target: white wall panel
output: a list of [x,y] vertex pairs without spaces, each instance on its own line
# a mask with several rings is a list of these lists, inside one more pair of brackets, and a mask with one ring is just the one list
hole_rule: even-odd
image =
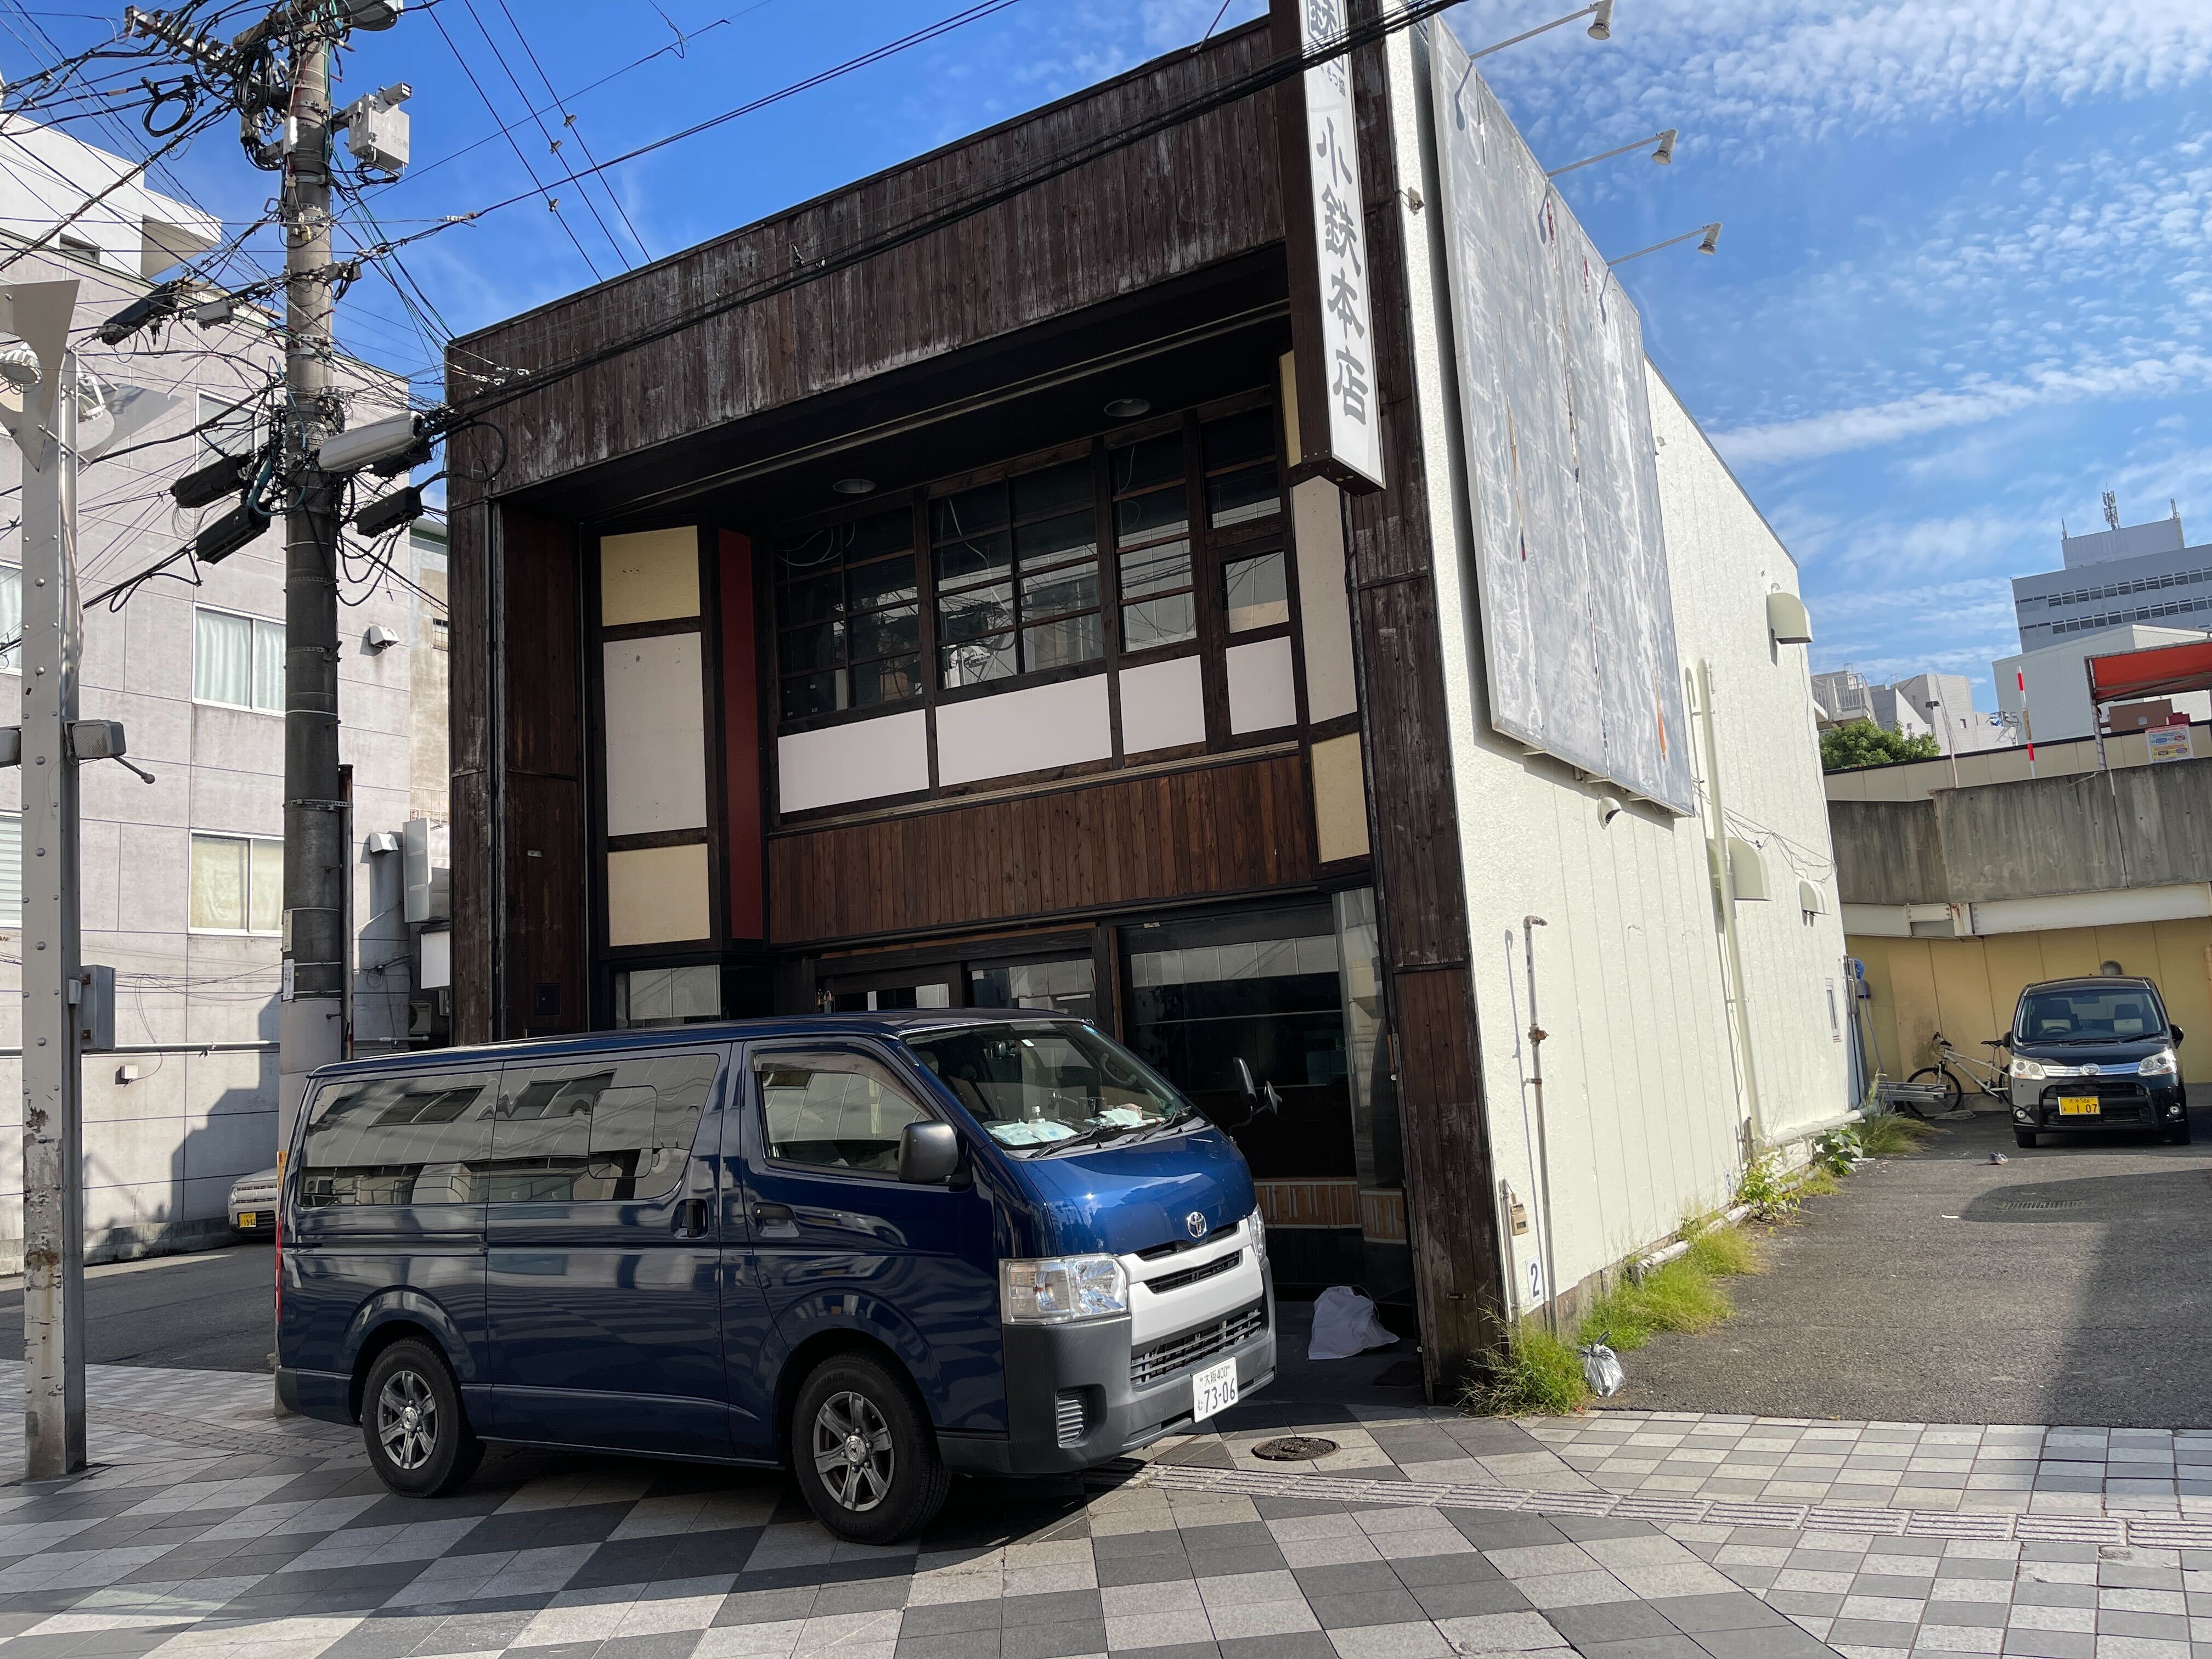
[[1109,758],[1113,751],[1106,678],[1103,673],[939,707],[936,714],[939,783],[950,785]]
[[779,811],[789,812],[916,791],[929,787],[927,731],[923,712],[913,710],[781,737],[777,744]]
[[1293,724],[1297,717],[1291,646],[1287,637],[1231,647],[1225,652],[1231,731],[1236,732],[1267,730]]
[[1123,670],[1119,677],[1124,754],[1132,756],[1161,749],[1204,742],[1206,734],[1200,659],[1193,656]]
[[604,648],[608,834],[618,836],[704,827],[707,822],[703,701],[699,635],[682,634],[605,642]]

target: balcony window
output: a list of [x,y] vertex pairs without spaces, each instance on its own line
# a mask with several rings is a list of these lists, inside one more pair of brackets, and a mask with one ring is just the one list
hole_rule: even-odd
[[1099,660],[1104,655],[1091,465],[1078,460],[937,498],[930,506],[930,529],[936,604],[939,684],[947,690]]
[[900,507],[787,540],[775,548],[781,718],[787,721],[907,700],[921,693],[920,617],[911,511]]

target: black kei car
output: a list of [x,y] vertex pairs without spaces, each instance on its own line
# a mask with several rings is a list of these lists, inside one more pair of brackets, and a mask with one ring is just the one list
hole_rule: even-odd
[[2047,981],[2027,986],[2020,995],[2008,1041],[2010,1096],[2016,1141],[2022,1147],[2034,1146],[2041,1131],[2154,1130],[2171,1144],[2187,1144],[2191,1133],[2177,1051],[2184,1033],[2171,1022],[2155,983],[2146,978],[2107,975]]

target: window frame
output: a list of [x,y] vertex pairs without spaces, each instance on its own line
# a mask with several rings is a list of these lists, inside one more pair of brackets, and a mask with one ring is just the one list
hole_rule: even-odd
[[[732,1060],[730,1044],[697,1042],[629,1044],[548,1057],[538,1060],[513,1060],[498,1066],[487,1163],[489,1173],[499,1169],[499,1126],[509,1121],[506,1110],[514,1095],[538,1073],[557,1071],[617,1070],[624,1065],[703,1056],[714,1061],[715,1070],[707,1086],[707,1094],[670,1189],[658,1195],[623,1198],[579,1198],[479,1199],[489,1215],[533,1206],[594,1205],[667,1209],[688,1198],[708,1195],[686,1192],[686,1175],[690,1160],[700,1154],[702,1137],[723,1108]],[[587,1116],[586,1162],[589,1161],[590,1121]],[[609,1090],[638,1085],[613,1082]],[[721,1131],[715,1129],[714,1140],[719,1145]],[[707,1160],[715,1162],[715,1154],[710,1150]]]
[[[455,1209],[482,1206],[483,1199],[418,1200],[410,1197],[404,1204],[308,1204],[303,1189],[315,1169],[343,1169],[347,1165],[314,1165],[308,1161],[307,1153],[313,1128],[338,1094],[358,1083],[374,1082],[377,1079],[339,1078],[323,1085],[306,1103],[306,1123],[294,1190],[298,1206],[308,1216],[320,1217],[335,1212],[363,1209],[386,1212],[432,1207]],[[490,1091],[495,1115],[501,1069],[496,1063],[474,1069],[436,1066],[388,1074],[411,1084],[424,1079],[481,1078]],[[491,1121],[488,1120],[483,1145],[487,1160],[492,1143]],[[481,1090],[473,1107],[482,1106]]]
[[[20,636],[16,644],[0,653],[0,674],[21,675],[22,669],[22,654]],[[13,564],[0,561],[0,571],[13,573],[17,595],[18,635],[21,632],[22,574],[20,562]]]
[[[281,861],[279,866],[278,927],[267,929],[255,929],[250,925],[253,915],[253,890],[255,860],[252,849],[257,843],[283,848],[283,837],[193,829],[187,831],[187,933],[203,936],[265,939],[282,937]],[[242,928],[199,927],[193,922],[191,915],[191,878],[193,847],[201,841],[241,842],[247,847],[247,858],[245,915],[248,926]]]
[[749,1145],[748,1164],[793,1176],[901,1184],[897,1170],[860,1170],[848,1166],[811,1164],[774,1157],[767,1124],[765,1091],[759,1083],[758,1060],[781,1054],[842,1054],[872,1060],[902,1085],[911,1103],[922,1114],[921,1121],[951,1122],[939,1107],[929,1098],[929,1088],[903,1060],[853,1039],[827,1036],[812,1040],[798,1034],[745,1044],[738,1063],[745,1079],[748,1097],[744,1133]]
[[[930,686],[934,644],[926,538],[926,514],[917,492],[898,495],[789,522],[775,529],[763,539],[767,552],[767,711],[775,732],[789,732],[924,706]],[[841,583],[840,607],[830,623],[842,629],[839,659],[829,667],[786,667],[786,637],[823,623],[786,624],[782,613],[783,592],[805,578],[787,580],[780,567],[785,544],[795,538],[831,534],[873,519],[892,516],[902,505],[908,516],[908,543],[904,553],[915,562],[915,599],[877,604],[856,613],[849,605],[844,583],[852,571],[901,556],[896,550],[854,560],[841,556],[834,567]],[[915,690],[902,696],[836,708],[787,720],[782,713],[787,684],[823,672],[844,673],[849,678],[856,665],[890,663],[909,655],[918,665]],[[916,607],[916,650],[859,658],[853,655],[851,623],[854,616],[877,616],[911,603]]]
[[199,647],[198,617],[202,612],[245,620],[249,623],[248,650],[248,697],[252,697],[262,629],[273,629],[285,648],[289,648],[285,623],[229,607],[195,602],[192,607],[193,628],[191,701],[197,706],[223,708],[282,718],[287,712],[282,702],[271,708],[251,702],[239,703],[199,696]]

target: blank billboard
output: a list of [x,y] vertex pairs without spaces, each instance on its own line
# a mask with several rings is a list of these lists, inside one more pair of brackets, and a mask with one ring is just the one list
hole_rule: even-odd
[[1505,734],[1682,814],[1697,810],[1660,514],[1639,318],[1449,28],[1431,29],[1433,102],[1492,724]]

